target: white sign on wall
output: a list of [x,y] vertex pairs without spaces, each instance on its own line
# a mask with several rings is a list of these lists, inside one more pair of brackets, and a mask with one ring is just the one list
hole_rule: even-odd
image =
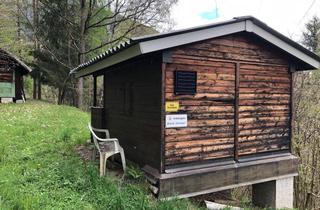
[[187,114],[175,114],[173,115],[166,115],[166,128],[174,128],[183,127],[187,127]]

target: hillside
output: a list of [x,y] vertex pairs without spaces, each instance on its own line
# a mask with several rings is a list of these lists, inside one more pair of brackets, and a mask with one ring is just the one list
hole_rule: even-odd
[[97,163],[85,162],[80,158],[75,149],[76,145],[84,144],[89,137],[86,125],[89,120],[89,115],[72,107],[52,105],[44,102],[31,102],[24,104],[0,104],[0,209],[198,209],[187,200],[158,201],[151,197],[141,182],[125,178],[124,181],[110,176],[99,178]]

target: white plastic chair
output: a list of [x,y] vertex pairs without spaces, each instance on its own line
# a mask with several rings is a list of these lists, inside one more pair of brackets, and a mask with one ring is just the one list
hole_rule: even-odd
[[[110,138],[109,130],[105,129],[101,129],[93,128],[89,122],[88,127],[93,137],[94,143],[96,148],[95,150],[94,148],[93,156],[95,157],[96,155],[96,149],[98,150],[100,155],[100,176],[104,176],[105,175],[106,167],[106,162],[109,157],[120,152],[123,169],[124,172],[126,169],[126,165],[124,151],[122,147],[120,145],[118,139],[114,138]],[[98,132],[105,133],[105,139],[98,137],[96,133],[94,132]],[[113,149],[109,147],[113,145]]]

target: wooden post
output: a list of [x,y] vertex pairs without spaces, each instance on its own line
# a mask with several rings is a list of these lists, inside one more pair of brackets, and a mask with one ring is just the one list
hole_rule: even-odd
[[106,105],[105,98],[106,84],[106,75],[103,75],[102,84],[103,82],[102,87],[103,88],[102,91],[103,89],[102,94],[102,98],[101,96],[103,106],[105,109]]
[[94,107],[97,106],[97,76],[95,75],[93,75],[93,105]]
[[40,100],[41,100],[41,94],[42,96],[41,87],[41,74],[39,71],[38,80],[38,84],[37,89],[38,87],[37,95],[37,99]]
[[21,76],[21,92],[22,98],[24,102],[26,101],[26,97],[24,89],[24,78],[25,77]]
[[235,76],[235,91],[234,110],[234,116],[235,114],[234,121],[234,160],[237,161],[239,160],[239,153],[238,149],[239,147],[238,143],[239,127],[239,92],[240,74],[240,63],[236,63]]
[[166,116],[165,107],[165,100],[166,102],[165,93],[165,89],[166,85],[165,81],[166,77],[166,63],[163,62],[161,68],[161,92],[160,96],[161,104],[161,148],[160,169],[163,174],[165,171],[165,134],[166,130],[165,125],[165,114]]
[[292,153],[293,153],[292,146],[292,141],[294,129],[294,119],[295,115],[294,104],[294,78],[295,66],[291,65],[289,70],[291,75],[290,80],[290,124],[289,141],[289,152]]
[[34,75],[33,78],[33,99],[37,99],[37,82],[36,75]]

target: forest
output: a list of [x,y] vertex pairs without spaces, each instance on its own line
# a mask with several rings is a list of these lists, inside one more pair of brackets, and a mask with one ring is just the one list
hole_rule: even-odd
[[167,30],[172,26],[169,9],[175,4],[177,0],[167,0],[163,1],[149,0],[138,1],[134,0],[127,1],[121,0],[50,0],[1,0],[0,5],[1,30],[0,41],[0,48],[7,50],[23,58],[26,63],[33,67],[32,80],[28,77],[26,91],[32,99],[41,99],[60,104],[66,104],[79,107],[85,110],[89,108],[92,95],[90,78],[76,80],[68,75],[71,69],[105,51],[132,37],[145,35]]
[[[84,78],[76,79],[69,75],[70,70],[112,47],[133,37],[168,31],[173,27],[174,23],[170,15],[170,10],[177,0],[165,0],[161,1],[153,0],[0,0],[0,48],[15,54],[34,69],[32,74],[25,78],[25,86],[27,97],[29,98],[47,101],[54,104],[75,106],[83,110],[88,111],[92,101],[92,78]],[[318,209],[320,205],[320,107],[320,94],[319,90],[320,72],[316,70],[311,72],[300,72],[294,75],[294,111],[293,152],[299,159],[299,176],[295,178],[295,206],[299,209]],[[320,56],[320,18],[315,16],[306,24],[300,40],[300,44]],[[101,81],[98,81],[98,95],[102,93]]]

